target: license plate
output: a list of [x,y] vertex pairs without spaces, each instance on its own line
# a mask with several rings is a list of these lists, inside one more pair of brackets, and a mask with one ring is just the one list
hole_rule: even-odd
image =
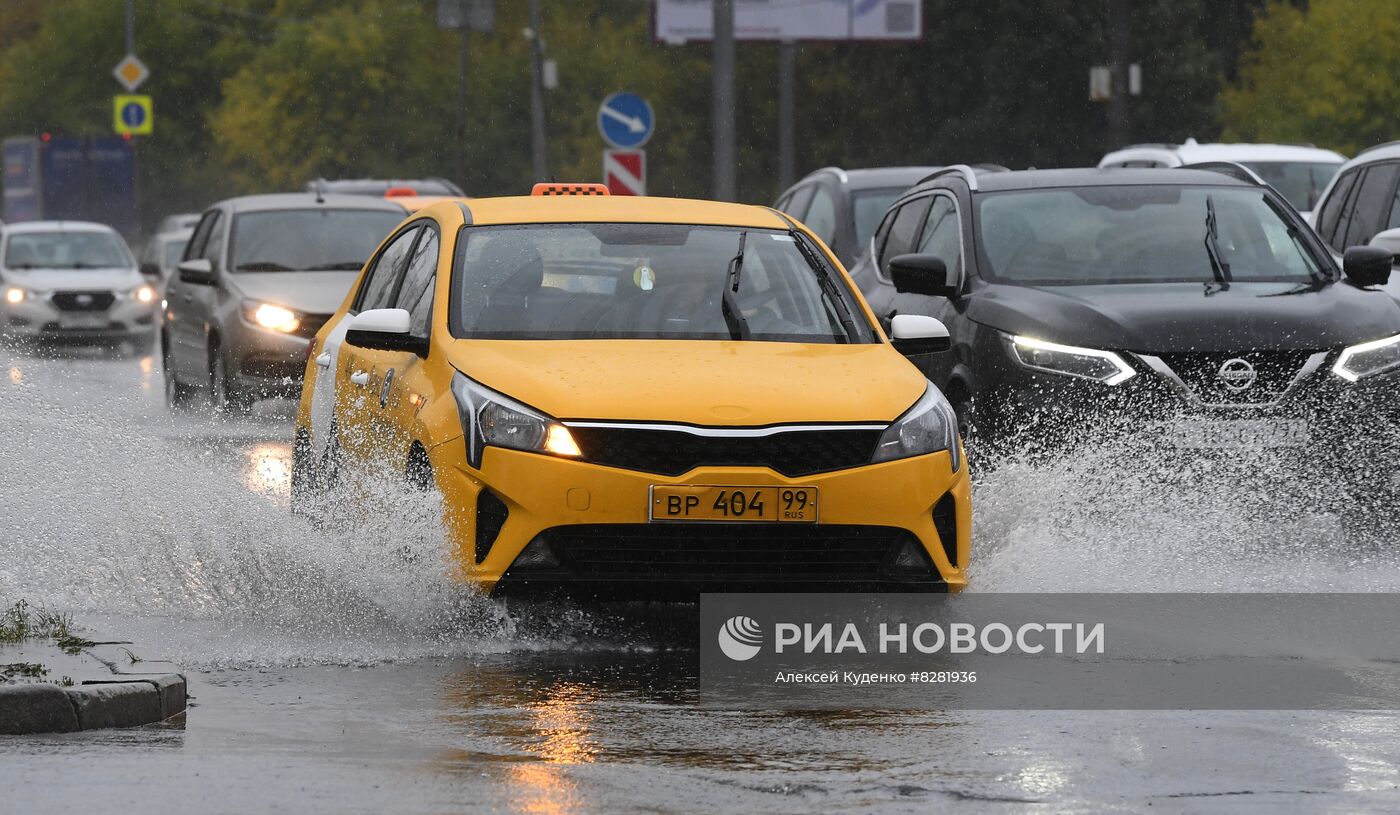
[[814,487],[679,486],[655,485],[650,488],[649,518],[654,521],[763,522],[816,522],[818,518],[818,490]]
[[1169,435],[1174,445],[1180,448],[1197,449],[1241,449],[1280,448],[1305,446],[1309,439],[1308,424],[1303,420],[1248,420],[1180,421],[1169,426]]
[[82,329],[91,328],[105,328],[109,322],[105,314],[78,314],[76,315],[65,315],[59,323],[66,328]]

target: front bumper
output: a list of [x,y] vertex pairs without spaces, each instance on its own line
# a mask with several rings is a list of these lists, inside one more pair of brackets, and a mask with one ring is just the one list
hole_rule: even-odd
[[304,374],[308,350],[313,339],[301,335],[276,332],[250,324],[239,315],[234,315],[225,328],[223,339],[229,373],[236,381],[239,388],[265,396],[278,396],[295,397],[299,395]]
[[[566,593],[611,598],[695,599],[701,591],[808,591],[831,590],[902,591],[958,591],[965,587],[971,540],[970,488],[965,467],[951,472],[949,454],[943,453],[796,478],[758,467],[700,467],[676,478],[533,454],[487,447],[480,472],[467,467],[460,439],[439,445],[430,454],[445,501],[448,532],[461,579],[498,594]],[[652,485],[811,486],[819,490],[820,522],[815,524],[757,523],[650,523],[647,515]],[[557,560],[553,566],[526,568],[516,561],[527,548],[547,547]],[[905,544],[912,544],[924,565],[916,569],[892,565]]]
[[0,331],[10,336],[35,339],[63,339],[96,341],[105,340],[116,341],[149,334],[155,330],[160,302],[142,303],[130,297],[118,296],[107,308],[88,310],[64,310],[55,305],[51,296],[32,296],[17,304],[7,303],[0,304]]

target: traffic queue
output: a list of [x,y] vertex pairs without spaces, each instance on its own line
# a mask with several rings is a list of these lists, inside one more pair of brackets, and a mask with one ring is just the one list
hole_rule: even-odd
[[610,194],[602,184],[545,183],[518,197],[470,198],[446,182],[312,182],[303,192],[235,198],[168,225],[137,261],[111,229],[71,223],[9,225],[0,241],[6,333],[153,342],[162,360],[168,406],[245,413],[259,397],[298,397],[292,464],[292,510],[316,518],[348,480],[371,471],[440,495],[449,560],[458,579],[489,593],[693,599],[704,591],[959,591],[968,584],[973,522],[971,478],[1017,456],[1053,462],[1088,444],[1136,445],[1169,462],[1252,455],[1315,474],[1319,501],[1356,528],[1398,520],[1400,488],[1392,463],[1400,453],[1400,303],[1388,285],[1400,228],[1400,154],[1391,146],[1353,159],[1246,145],[1145,145],[1108,155],[1098,168],[1014,171],[993,165],[818,170],[781,194],[774,207]]

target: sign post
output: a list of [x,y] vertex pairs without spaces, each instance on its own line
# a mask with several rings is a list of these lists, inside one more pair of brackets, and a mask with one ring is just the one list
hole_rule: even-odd
[[620,90],[605,98],[599,108],[597,119],[599,131],[604,140],[615,149],[622,150],[638,149],[645,145],[654,131],[655,122],[653,109],[647,100],[636,94]]
[[150,72],[143,62],[132,53],[128,53],[113,69],[113,75],[128,93],[133,93],[150,77]]
[[603,166],[604,182],[612,195],[621,195],[642,196],[646,195],[646,155],[644,150],[605,150],[603,154]]
[[152,100],[149,95],[115,95],[114,100],[114,129],[117,134],[125,136],[138,135],[150,135],[153,131],[153,109]]

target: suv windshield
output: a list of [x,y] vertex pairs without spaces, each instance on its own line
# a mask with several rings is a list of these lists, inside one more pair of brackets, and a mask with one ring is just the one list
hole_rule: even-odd
[[268,271],[359,270],[380,242],[404,217],[403,213],[390,211],[318,208],[303,210],[282,210],[244,213],[235,218],[229,267],[234,271]]
[[1273,187],[1300,211],[1311,211],[1332,178],[1339,170],[1342,165],[1337,163],[1267,162],[1241,162],[1247,167],[1254,171],[1260,178]]
[[134,265],[121,241],[112,233],[91,231],[19,232],[10,236],[5,255],[5,267],[12,269],[86,269],[128,267]]
[[[814,268],[815,252],[785,231],[663,224],[586,224],[469,228],[459,243],[451,318],[454,336],[467,338],[530,339],[734,339],[733,325],[742,325],[742,335],[751,340],[820,343],[871,342],[875,339],[862,311],[844,283],[824,264]],[[738,289],[723,301],[737,278]]]
[[998,192],[979,194],[977,224],[989,278],[1008,283],[1039,285],[1215,281],[1206,240],[1208,209],[1216,211],[1216,244],[1235,281],[1309,282],[1326,273],[1293,228],[1258,189],[1155,185],[1138,187],[1120,186]]

